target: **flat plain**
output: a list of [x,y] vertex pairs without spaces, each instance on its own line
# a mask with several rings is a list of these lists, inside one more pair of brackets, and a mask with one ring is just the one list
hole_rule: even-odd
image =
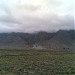
[[75,55],[74,51],[60,50],[54,51],[56,50],[51,51],[53,50],[37,50],[33,49],[25,50],[18,50],[12,49],[14,50],[7,50],[9,49],[5,50],[1,49],[0,52],[0,75],[75,75],[75,68],[74,70],[75,66]]

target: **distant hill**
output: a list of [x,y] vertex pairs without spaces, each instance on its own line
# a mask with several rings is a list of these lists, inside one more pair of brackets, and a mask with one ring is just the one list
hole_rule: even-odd
[[[74,41],[75,39],[74,34],[69,33],[72,31],[65,31],[59,30],[61,31],[56,32],[54,36],[50,39],[48,40],[43,42],[42,45],[43,46],[47,48],[54,49],[60,49],[63,48],[61,49],[67,48],[67,49],[75,47],[74,46]],[[73,31],[72,33],[74,33]]]
[[6,48],[22,48],[20,49],[25,48],[32,48],[43,49],[47,48],[48,49],[69,49],[74,48],[75,41],[74,43],[75,39],[75,30],[59,30],[59,31],[51,33],[47,32],[41,31],[37,33],[0,33],[0,47],[1,49]]

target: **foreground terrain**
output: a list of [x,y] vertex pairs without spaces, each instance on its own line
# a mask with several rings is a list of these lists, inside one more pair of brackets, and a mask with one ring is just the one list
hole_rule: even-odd
[[75,75],[75,71],[74,66],[75,68],[75,61],[74,63],[75,59],[75,55],[73,51],[58,51],[42,50],[34,50],[30,49],[32,50],[0,50],[0,75]]

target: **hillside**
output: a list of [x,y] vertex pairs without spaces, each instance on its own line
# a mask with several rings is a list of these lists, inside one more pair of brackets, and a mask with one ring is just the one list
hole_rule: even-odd
[[50,49],[61,49],[68,48],[66,49],[73,48],[74,48],[74,44],[75,36],[74,37],[75,33],[75,30],[68,30],[70,31],[64,30],[59,30],[59,31],[51,33],[47,32],[45,32],[41,31],[37,33],[0,33],[0,48],[37,48],[41,49],[45,48]]
[[68,48],[73,48],[74,46],[74,41],[75,39],[74,34],[70,34],[71,30],[70,32],[68,31],[63,31],[59,30],[61,31],[56,32],[54,36],[50,39],[42,43],[42,45],[46,47],[47,48],[53,49],[57,49],[61,48],[59,49],[63,48],[61,49],[65,48],[70,49]]

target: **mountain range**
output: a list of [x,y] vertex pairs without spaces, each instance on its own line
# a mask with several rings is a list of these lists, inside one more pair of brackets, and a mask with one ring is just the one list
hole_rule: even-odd
[[14,33],[16,32],[8,33],[0,33],[0,49],[9,49],[7,48],[12,49],[27,49],[25,48],[29,49],[27,48],[41,49],[74,49],[75,43],[75,30],[60,30],[56,32],[50,32],[52,33],[48,32],[42,31],[35,33],[22,33],[18,32]]

